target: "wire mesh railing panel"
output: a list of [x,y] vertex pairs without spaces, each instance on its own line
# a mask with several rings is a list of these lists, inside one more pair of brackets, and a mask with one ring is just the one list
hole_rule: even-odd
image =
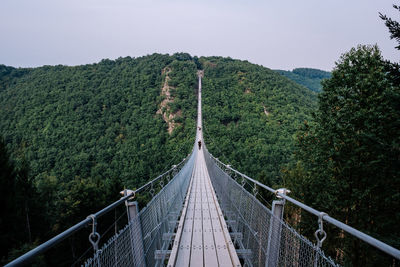
[[164,259],[155,258],[155,254],[156,250],[166,250],[172,241],[163,239],[163,235],[167,233],[174,234],[175,226],[172,222],[177,221],[180,213],[189,184],[194,165],[194,160],[197,152],[195,149],[179,172],[153,197],[146,207],[141,210],[136,217],[130,220],[127,226],[113,237],[99,250],[95,254],[92,258],[86,261],[85,267],[110,266],[153,266],[162,265]]
[[133,218],[129,224],[113,237],[104,245],[102,249],[97,251],[94,256],[94,257],[86,261],[85,266],[91,266],[95,267],[106,266],[144,266],[144,258],[137,254],[137,249],[138,245],[134,243],[135,237],[139,237],[141,233],[139,218],[138,216]]
[[212,183],[231,232],[241,233],[241,239],[234,239],[235,246],[242,251],[248,251],[242,257],[245,266],[337,266],[331,259],[325,256],[322,250],[302,236],[281,219],[274,216],[271,211],[256,198],[257,192],[257,188],[245,183],[245,180],[235,175],[235,180],[217,164],[218,163],[205,149],[205,154],[206,162]]

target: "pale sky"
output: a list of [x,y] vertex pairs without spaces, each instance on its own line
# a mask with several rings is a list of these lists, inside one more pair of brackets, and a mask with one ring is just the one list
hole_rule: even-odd
[[331,70],[341,54],[358,44],[378,44],[385,59],[400,62],[400,51],[394,49],[396,42],[389,39],[389,33],[383,22],[378,16],[378,12],[386,14],[400,22],[399,13],[391,5],[395,3],[400,4],[398,0],[208,0],[200,1],[182,0],[0,0],[0,64],[18,67],[26,67],[61,64],[66,65],[77,65],[97,62],[104,58],[114,59],[127,56],[136,57],[154,53],[167,53],[184,52],[199,56],[222,56],[245,60],[274,69],[292,69],[298,67],[308,67]]

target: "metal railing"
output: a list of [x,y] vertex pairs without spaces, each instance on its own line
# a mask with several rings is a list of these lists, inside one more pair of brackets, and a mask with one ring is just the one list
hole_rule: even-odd
[[158,266],[163,264],[165,257],[155,258],[156,250],[167,250],[172,242],[173,235],[178,218],[186,195],[194,165],[194,160],[197,152],[195,149],[188,160],[182,168],[152,199],[142,210],[131,217],[127,226],[114,236],[100,249],[95,254],[92,258],[86,261],[85,267],[94,266]]
[[[257,186],[266,190],[273,194],[279,198],[289,202],[302,209],[318,217],[320,228],[324,227],[323,226],[323,222],[325,221],[339,228],[355,237],[380,250],[397,259],[400,259],[400,250],[399,250],[368,235],[331,217],[327,214],[323,212],[317,210],[304,204],[297,200],[286,195],[285,189],[281,189],[277,190],[271,188],[257,181],[234,169],[229,165],[223,163],[213,156],[207,152],[209,156],[208,158],[212,160],[218,167],[222,171],[228,176],[231,181],[229,182],[234,182],[239,181],[243,186],[244,181],[253,185],[253,190],[257,193]],[[225,172],[229,172],[237,176],[236,180]],[[325,238],[318,234],[320,237],[316,236],[317,240],[323,241]],[[319,229],[321,234],[323,235],[324,229]]]
[[[135,190],[131,191],[125,196],[99,211],[89,216],[85,219],[78,223],[44,243],[33,249],[4,266],[6,267],[17,266],[24,266],[30,263],[35,258],[55,246],[81,229],[90,225],[95,226],[97,223],[97,219],[108,213],[135,196],[145,192],[153,196],[157,193],[156,190],[165,190],[164,185],[169,185],[177,174],[181,173],[182,169],[186,166],[188,161],[192,160],[194,153],[192,154],[180,162],[179,164],[175,165],[167,171]],[[94,236],[93,232],[89,238],[89,239],[93,246],[98,245],[99,237]],[[148,205],[148,206],[156,200],[152,199]]]
[[[327,214],[314,209],[286,195],[286,190],[275,190],[241,173],[212,156],[204,146],[205,159],[212,183],[224,214],[237,250],[241,252],[245,266],[336,266],[335,262],[324,254],[321,247],[326,235],[323,229],[323,221],[327,222],[341,229],[392,256],[400,260],[400,251],[333,218]],[[166,172],[96,213],[88,217],[72,227],[13,261],[5,266],[19,266],[26,265],[33,259],[72,235],[79,230],[91,224],[92,232],[89,237],[95,252],[93,258],[87,260],[85,266],[124,266],[128,265],[143,266],[162,266],[165,260],[165,255],[156,256],[156,250],[168,250],[173,240],[174,231],[187,190],[194,165],[194,160],[198,151],[194,149],[192,154]],[[140,193],[148,194],[152,198],[145,208],[129,217],[129,222],[122,230],[117,233],[99,250],[98,246],[99,237],[96,231],[97,219],[124,203],[129,204],[129,200]],[[319,225],[316,236],[318,243],[314,244],[298,233],[284,221],[282,217],[285,200],[304,210],[318,217]],[[260,187],[280,198],[273,202],[271,211],[256,198]]]
[[205,155],[207,167],[215,190],[222,209],[232,233],[240,233],[239,238],[234,238],[235,246],[241,251],[247,251],[244,257],[244,266],[338,266],[333,260],[325,256],[323,252],[319,246],[314,244],[298,233],[286,223],[282,220],[283,208],[283,200],[273,202],[272,210],[269,209],[257,199],[257,187],[246,187],[244,178],[237,180],[233,179],[225,170],[233,170],[213,157],[205,150]]

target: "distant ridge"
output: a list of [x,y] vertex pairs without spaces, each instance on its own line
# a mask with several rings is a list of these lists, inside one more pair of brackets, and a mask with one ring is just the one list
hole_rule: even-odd
[[322,85],[321,83],[323,79],[327,79],[331,77],[331,73],[329,72],[317,69],[309,68],[296,68],[291,71],[279,70],[275,70],[275,71],[293,81],[297,83],[306,87],[315,92],[320,92],[322,89]]

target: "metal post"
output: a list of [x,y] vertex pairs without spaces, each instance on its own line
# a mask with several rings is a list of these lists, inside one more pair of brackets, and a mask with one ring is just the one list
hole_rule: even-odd
[[[273,267],[278,266],[278,264],[280,249],[281,234],[282,226],[281,221],[283,218],[284,206],[285,202],[284,198],[279,200],[274,200],[272,204],[272,214],[270,219],[270,223],[268,237],[267,253],[265,261],[265,267]],[[285,193],[290,191],[285,189],[278,189],[277,192],[287,194]]]
[[128,218],[129,222],[136,217],[139,212],[138,203],[137,201],[126,201],[125,205],[126,203]]
[[137,201],[128,201],[128,199],[125,203],[127,208],[127,212],[129,223],[130,236],[131,242],[131,246],[134,266],[145,266],[144,249],[140,220],[138,216],[139,212],[138,203]]

